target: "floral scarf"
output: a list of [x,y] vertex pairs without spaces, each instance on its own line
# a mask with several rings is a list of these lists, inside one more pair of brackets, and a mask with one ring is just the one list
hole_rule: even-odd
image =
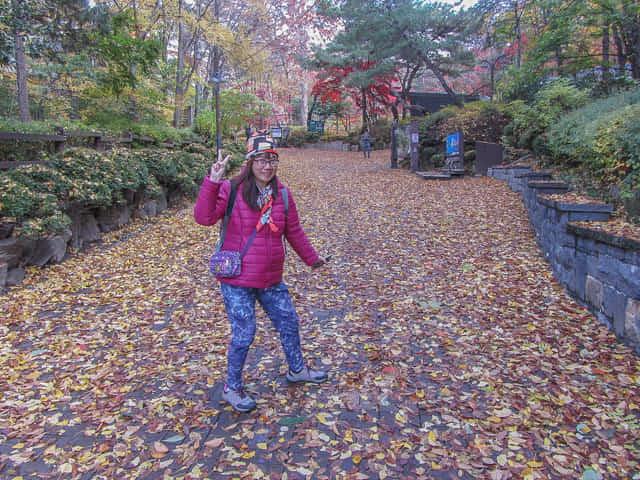
[[277,232],[279,229],[274,223],[271,215],[273,202],[273,198],[271,185],[267,185],[264,190],[256,185],[259,192],[258,201],[258,205],[261,209],[261,217],[256,226],[257,232],[260,232],[264,225],[268,225],[272,232]]

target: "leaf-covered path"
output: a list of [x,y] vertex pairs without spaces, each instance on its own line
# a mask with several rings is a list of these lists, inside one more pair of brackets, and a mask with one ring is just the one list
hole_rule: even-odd
[[284,150],[280,176],[292,189],[305,229],[321,254],[333,254],[329,267],[311,272],[290,249],[285,274],[298,309],[307,360],[330,371],[330,381],[322,386],[289,386],[284,378],[286,363],[275,331],[260,310],[258,333],[244,372],[248,389],[258,400],[258,410],[241,416],[219,401],[229,331],[217,283],[208,277],[206,263],[218,230],[197,226],[188,207],[106,236],[103,244],[45,271],[30,271],[26,283],[0,298],[0,478],[121,479],[147,478],[274,479],[554,479],[640,478],[640,360],[559,287],[535,242],[521,200],[501,182],[486,178],[464,178],[446,182],[428,181],[386,167],[388,152],[377,152],[366,161],[356,153]]

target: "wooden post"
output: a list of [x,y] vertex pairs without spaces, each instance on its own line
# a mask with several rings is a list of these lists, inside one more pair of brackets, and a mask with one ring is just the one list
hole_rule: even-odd
[[412,120],[410,126],[410,144],[411,148],[410,151],[410,170],[413,174],[417,171],[418,167],[419,153],[418,154],[419,139],[418,124],[417,120]]
[[393,169],[398,168],[397,140],[397,135],[398,123],[396,119],[394,119],[391,126],[391,168]]

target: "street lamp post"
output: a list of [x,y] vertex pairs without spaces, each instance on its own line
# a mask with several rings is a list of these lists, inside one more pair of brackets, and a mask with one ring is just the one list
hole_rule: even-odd
[[215,99],[216,121],[216,136],[217,158],[219,162],[221,159],[221,147],[220,116],[220,84],[225,81],[222,75],[222,71],[218,71],[213,73],[209,80],[211,84],[215,84]]

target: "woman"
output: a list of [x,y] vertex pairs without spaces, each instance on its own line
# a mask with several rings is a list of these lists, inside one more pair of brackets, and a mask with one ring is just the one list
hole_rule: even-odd
[[[255,236],[242,260],[242,272],[238,277],[219,278],[222,294],[232,333],[227,356],[227,379],[222,396],[236,411],[247,412],[256,408],[256,402],[243,391],[242,370],[256,331],[255,304],[257,300],[278,331],[289,367],[287,381],[321,383],[329,379],[325,372],[313,370],[304,364],[301,349],[297,315],[286,286],[282,280],[285,255],[283,236],[306,264],[314,268],[322,266],[327,261],[315,252],[300,225],[295,204],[288,189],[281,184],[276,176],[279,160],[274,141],[265,132],[257,132],[247,142],[246,166],[241,173],[230,182],[221,182],[229,156],[213,164],[209,175],[204,178],[194,210],[195,220],[202,225],[213,225],[224,217],[232,183],[238,192],[229,221],[222,250],[242,251],[256,230]],[[285,219],[285,203],[282,197],[283,192],[287,195],[289,208]]]
[[370,158],[372,137],[369,133],[367,128],[364,128],[361,137],[361,141],[363,154],[365,158]]

